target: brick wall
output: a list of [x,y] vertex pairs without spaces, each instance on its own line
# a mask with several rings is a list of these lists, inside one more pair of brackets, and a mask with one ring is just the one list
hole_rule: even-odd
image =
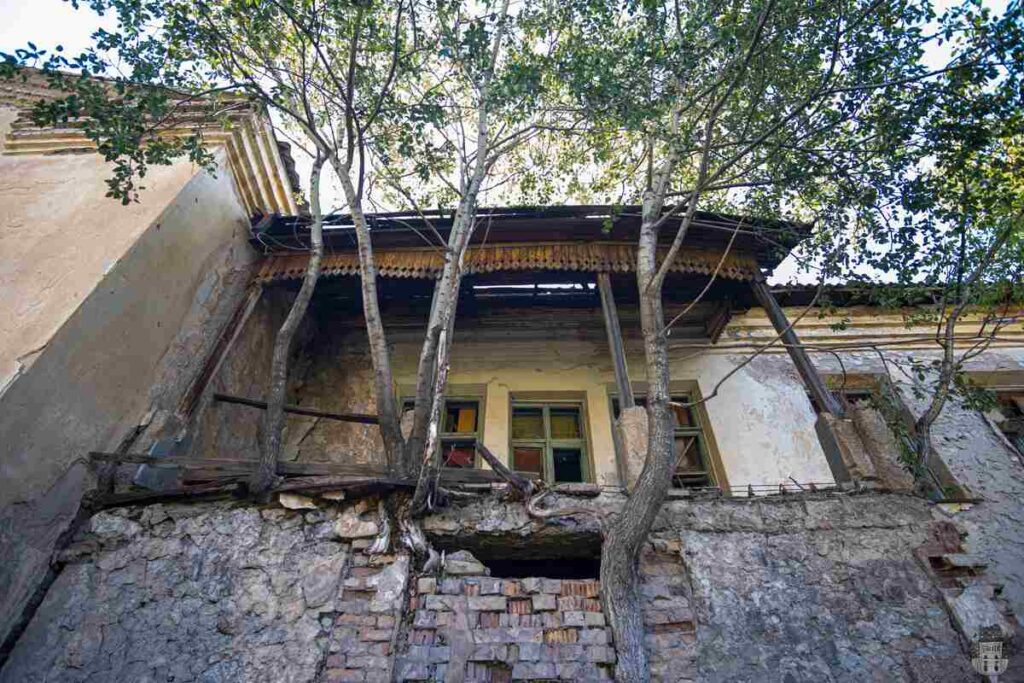
[[465,681],[556,680],[611,680],[615,656],[599,597],[599,583],[595,580],[565,580],[542,578],[493,578],[486,576],[456,576],[440,579],[422,578],[417,581],[409,602],[411,618],[397,662],[397,680],[444,680],[449,666],[465,666]]

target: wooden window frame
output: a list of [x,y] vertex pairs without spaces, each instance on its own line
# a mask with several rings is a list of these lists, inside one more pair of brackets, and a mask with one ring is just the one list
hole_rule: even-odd
[[[484,391],[458,385],[448,385],[455,393],[445,394],[441,412],[438,439],[438,447],[443,449],[445,441],[467,441],[471,439],[477,444],[484,444],[484,420],[486,405]],[[475,402],[477,406],[476,430],[472,433],[452,433],[440,431],[443,427],[446,410],[449,402]],[[406,409],[406,405],[414,401],[413,388],[403,388],[401,404],[404,413]],[[473,469],[481,469],[483,460],[478,451],[474,449]]]
[[[532,395],[528,397],[510,396],[508,428],[509,442],[508,458],[510,467],[515,471],[515,447],[534,447],[542,449],[542,477],[547,484],[552,485],[559,483],[554,480],[553,451],[557,448],[579,448],[581,455],[580,459],[581,477],[583,483],[593,482],[593,466],[591,462],[591,450],[589,440],[588,417],[585,398],[573,399],[559,398],[545,399]],[[516,439],[513,435],[513,415],[516,408],[541,408],[545,439]],[[579,420],[581,435],[579,439],[552,439],[550,428],[550,409],[559,407],[577,408],[579,412]]]
[[[710,421],[702,403],[689,408],[695,427],[676,427],[672,436],[688,436],[697,431],[699,454],[703,462],[709,483],[695,488],[718,488],[726,492],[730,491]],[[669,392],[672,402],[683,395],[690,396],[690,402],[703,400],[696,381],[682,380],[671,380],[669,384]],[[616,404],[619,398],[617,388],[614,384],[607,384],[606,389],[608,396],[609,414],[613,422],[613,433],[617,434],[614,424],[617,419]],[[646,382],[632,382],[633,393],[638,405],[646,400],[647,390]],[[621,445],[616,435],[615,444],[617,455]],[[671,486],[670,490],[681,491],[689,488]]]

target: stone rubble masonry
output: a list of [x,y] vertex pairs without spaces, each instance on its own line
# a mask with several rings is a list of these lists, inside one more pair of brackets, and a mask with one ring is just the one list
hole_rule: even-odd
[[[0,673],[0,683],[98,680],[181,681],[499,681],[610,680],[617,658],[602,606],[598,581],[494,577],[469,553],[455,553],[458,573],[476,566],[479,573],[417,577],[406,554],[368,556],[369,525],[376,523],[376,500],[308,503],[287,498],[292,509],[231,501],[125,507],[97,513],[58,558],[60,573]],[[667,503],[657,520],[639,566],[647,644],[653,681],[749,681],[971,680],[972,672],[961,632],[993,619],[993,587],[978,579],[985,570],[960,545],[955,526],[935,519],[926,502],[907,495],[815,493],[756,500],[678,500]],[[539,540],[560,547],[589,542],[595,531],[573,521],[532,522],[516,504],[494,496],[464,504],[424,520],[424,529],[449,547],[505,544],[510,554]],[[608,511],[622,504],[620,496],[604,494],[586,503]]]
[[96,514],[63,555],[66,564],[0,674],[2,683],[45,681],[299,681],[312,680],[325,656],[342,595],[341,581],[352,552],[334,538],[324,512],[260,509],[248,505],[220,502],[120,508]]

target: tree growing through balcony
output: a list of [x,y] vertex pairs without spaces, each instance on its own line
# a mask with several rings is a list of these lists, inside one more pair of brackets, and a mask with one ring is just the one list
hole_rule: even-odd
[[[96,32],[94,48],[74,58],[29,46],[2,60],[6,77],[19,77],[18,66],[41,65],[55,95],[35,106],[34,119],[45,126],[78,123],[112,166],[108,195],[125,203],[137,200],[148,168],[185,157],[211,170],[216,166],[203,133],[212,123],[230,125],[229,114],[252,106],[272,113],[278,131],[309,157],[310,256],[301,287],[274,341],[259,466],[249,484],[257,497],[271,489],[281,448],[289,353],[316,286],[323,256],[323,177],[332,170],[357,236],[363,307],[373,367],[376,407],[388,470],[419,482],[411,507],[420,514],[437,498],[437,429],[465,253],[476,225],[479,198],[496,182],[495,167],[504,157],[565,116],[535,107],[543,89],[542,64],[553,45],[538,5],[520,4],[510,13],[508,0],[479,3],[402,0],[343,3],[300,0],[89,0],[86,4],[98,13],[116,12],[117,30]],[[420,212],[420,206],[452,206],[453,223],[446,237],[428,219],[424,239],[444,257],[419,358],[411,433],[402,435],[387,340],[377,295],[377,271],[365,207],[397,203]],[[185,134],[170,137],[165,130],[185,127]]]
[[[723,3],[573,0],[512,7],[507,4],[325,4],[295,0],[147,3],[94,0],[93,7],[121,11],[121,29],[98,36],[100,49],[120,55],[130,74],[107,90],[56,74],[54,84],[73,94],[39,110],[42,121],[89,115],[100,150],[116,163],[110,191],[129,201],[146,166],[186,154],[203,163],[205,147],[198,137],[172,141],[151,137],[151,122],[168,114],[176,98],[241,93],[276,112],[314,160],[310,194],[324,165],[336,175],[358,235],[364,305],[385,451],[396,472],[419,478],[413,513],[436,498],[436,433],[459,279],[480,193],[498,168],[515,177],[496,197],[552,202],[584,197],[642,206],[636,272],[647,386],[648,450],[643,472],[621,511],[603,524],[602,596],[614,635],[619,681],[649,679],[637,580],[639,555],[666,494],[675,465],[669,382],[672,324],[662,309],[662,288],[699,208],[814,221],[817,229],[802,251],[823,282],[861,275],[865,266],[896,272],[904,282],[940,284],[947,293],[938,340],[947,340],[929,408],[918,421],[918,458],[924,460],[930,427],[960,375],[949,331],[971,303],[1010,300],[995,284],[1019,272],[1020,198],[1020,6],[1014,2],[998,17],[968,2],[938,17],[927,0],[737,0]],[[372,244],[362,209],[372,188],[384,188],[411,208],[432,203],[421,184],[457,205],[449,239],[435,236],[446,257],[419,360],[413,430],[407,440],[401,435],[385,335],[376,296]],[[295,329],[285,326],[275,351],[262,468],[252,487],[265,490],[279,449],[287,355]],[[322,240],[312,236],[313,254],[293,315],[297,326],[315,286]],[[71,63],[102,74],[108,63],[96,52]],[[324,211],[312,201],[312,233],[319,235]],[[938,66],[930,56],[940,43],[953,46]],[[32,47],[17,58],[23,63],[41,56]],[[739,367],[777,343],[777,339],[750,354]],[[762,230],[758,237],[770,241],[783,236]],[[460,126],[472,132],[465,139],[452,136]]]
[[[604,603],[615,635],[618,680],[641,681],[649,678],[637,581],[639,556],[670,483],[675,464],[669,378],[672,324],[662,310],[662,290],[673,259],[683,245],[697,209],[813,221],[817,229],[802,251],[822,283],[861,276],[865,267],[896,269],[906,283],[941,277],[948,286],[951,261],[956,266],[939,336],[944,352],[929,408],[917,421],[919,461],[930,447],[928,429],[955,380],[957,362],[951,359],[952,325],[985,282],[995,282],[1019,272],[1020,184],[1011,159],[1020,142],[1021,10],[1016,3],[998,17],[970,2],[937,16],[930,2],[864,0],[697,2],[569,2],[564,11],[572,15],[555,60],[566,97],[589,113],[584,140],[562,139],[570,156],[592,149],[592,164],[561,187],[601,192],[606,200],[642,204],[636,269],[647,389],[648,450],[644,467],[621,513],[605,525],[601,570]],[[703,399],[713,399],[723,381],[780,340],[778,336],[740,361]],[[779,237],[760,229],[759,238],[770,241]],[[945,50],[948,57],[935,66],[934,55]],[[976,225],[968,235],[965,221]]]

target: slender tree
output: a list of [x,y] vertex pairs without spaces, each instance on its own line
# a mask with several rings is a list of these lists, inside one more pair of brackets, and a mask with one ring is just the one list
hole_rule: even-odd
[[[950,13],[938,19],[928,2],[742,0],[724,4],[697,2],[664,3],[567,3],[574,30],[563,39],[559,65],[569,98],[587,111],[590,125],[584,136],[599,170],[587,169],[588,176],[600,179],[590,187],[642,204],[636,272],[647,387],[648,450],[643,470],[622,511],[605,526],[601,568],[603,599],[616,640],[618,680],[643,681],[648,673],[636,576],[640,552],[668,489],[675,464],[669,378],[671,325],[664,317],[661,294],[672,262],[681,250],[698,208],[725,208],[761,216],[796,217],[826,225],[806,247],[826,278],[847,274],[866,263],[877,236],[892,227],[885,219],[886,203],[905,192],[929,153],[918,142],[928,125],[927,116],[947,84],[965,71],[984,73],[1003,61],[1006,53],[980,35],[967,40],[948,63],[936,68],[925,65],[925,50],[948,34],[965,36],[975,15]],[[900,236],[908,245],[915,242],[905,229]],[[762,230],[760,236],[768,241],[778,237]]]
[[[253,103],[272,112],[280,131],[313,160],[311,176],[310,256],[303,284],[275,340],[260,461],[250,483],[254,493],[263,494],[271,487],[281,446],[290,349],[318,279],[323,250],[323,213],[318,190],[324,169],[333,170],[357,236],[364,314],[374,372],[374,388],[385,458],[391,471],[419,480],[413,511],[424,512],[434,498],[438,467],[436,433],[455,310],[466,250],[476,224],[477,206],[497,163],[510,151],[529,141],[547,115],[533,106],[542,88],[541,69],[552,42],[543,40],[536,10],[524,5],[512,17],[507,0],[491,5],[408,0],[344,4],[299,0],[89,0],[93,10],[118,14],[117,30],[96,32],[96,47],[73,59],[31,46],[3,59],[6,76],[16,77],[16,66],[41,65],[57,95],[36,106],[35,116],[41,124],[84,120],[84,130],[113,165],[110,195],[127,202],[136,199],[149,164],[166,164],[185,155],[209,168],[213,162],[202,135],[203,126],[223,120],[226,111]],[[455,204],[453,224],[446,238],[431,226],[431,236],[444,257],[418,365],[413,426],[408,438],[403,437],[376,283],[377,275],[365,204],[396,203],[418,210],[420,205]],[[193,134],[175,138],[160,134],[179,118],[196,126]]]
[[[907,319],[908,324],[933,323],[937,357],[900,356],[878,351],[887,365],[909,379],[915,396],[924,406],[910,426],[899,420],[896,411],[885,411],[903,449],[902,460],[924,490],[935,495],[944,495],[933,464],[932,426],[951,399],[974,408],[990,407],[991,396],[973,383],[965,372],[967,363],[984,353],[1008,327],[1021,324],[1019,312],[1024,300],[1024,104],[1020,98],[1024,61],[1024,24],[1019,3],[1012,3],[1005,13],[995,16],[986,8],[971,4],[954,7],[941,23],[942,33],[961,68],[943,73],[930,91],[930,107],[910,145],[919,157],[926,160],[899,184],[900,195],[889,197],[899,221],[881,219],[871,237],[877,248],[861,250],[863,264],[898,275],[900,287],[879,303],[903,303],[906,294],[916,298],[927,292],[935,304]],[[968,313],[982,321],[979,329],[965,338],[957,329]]]

